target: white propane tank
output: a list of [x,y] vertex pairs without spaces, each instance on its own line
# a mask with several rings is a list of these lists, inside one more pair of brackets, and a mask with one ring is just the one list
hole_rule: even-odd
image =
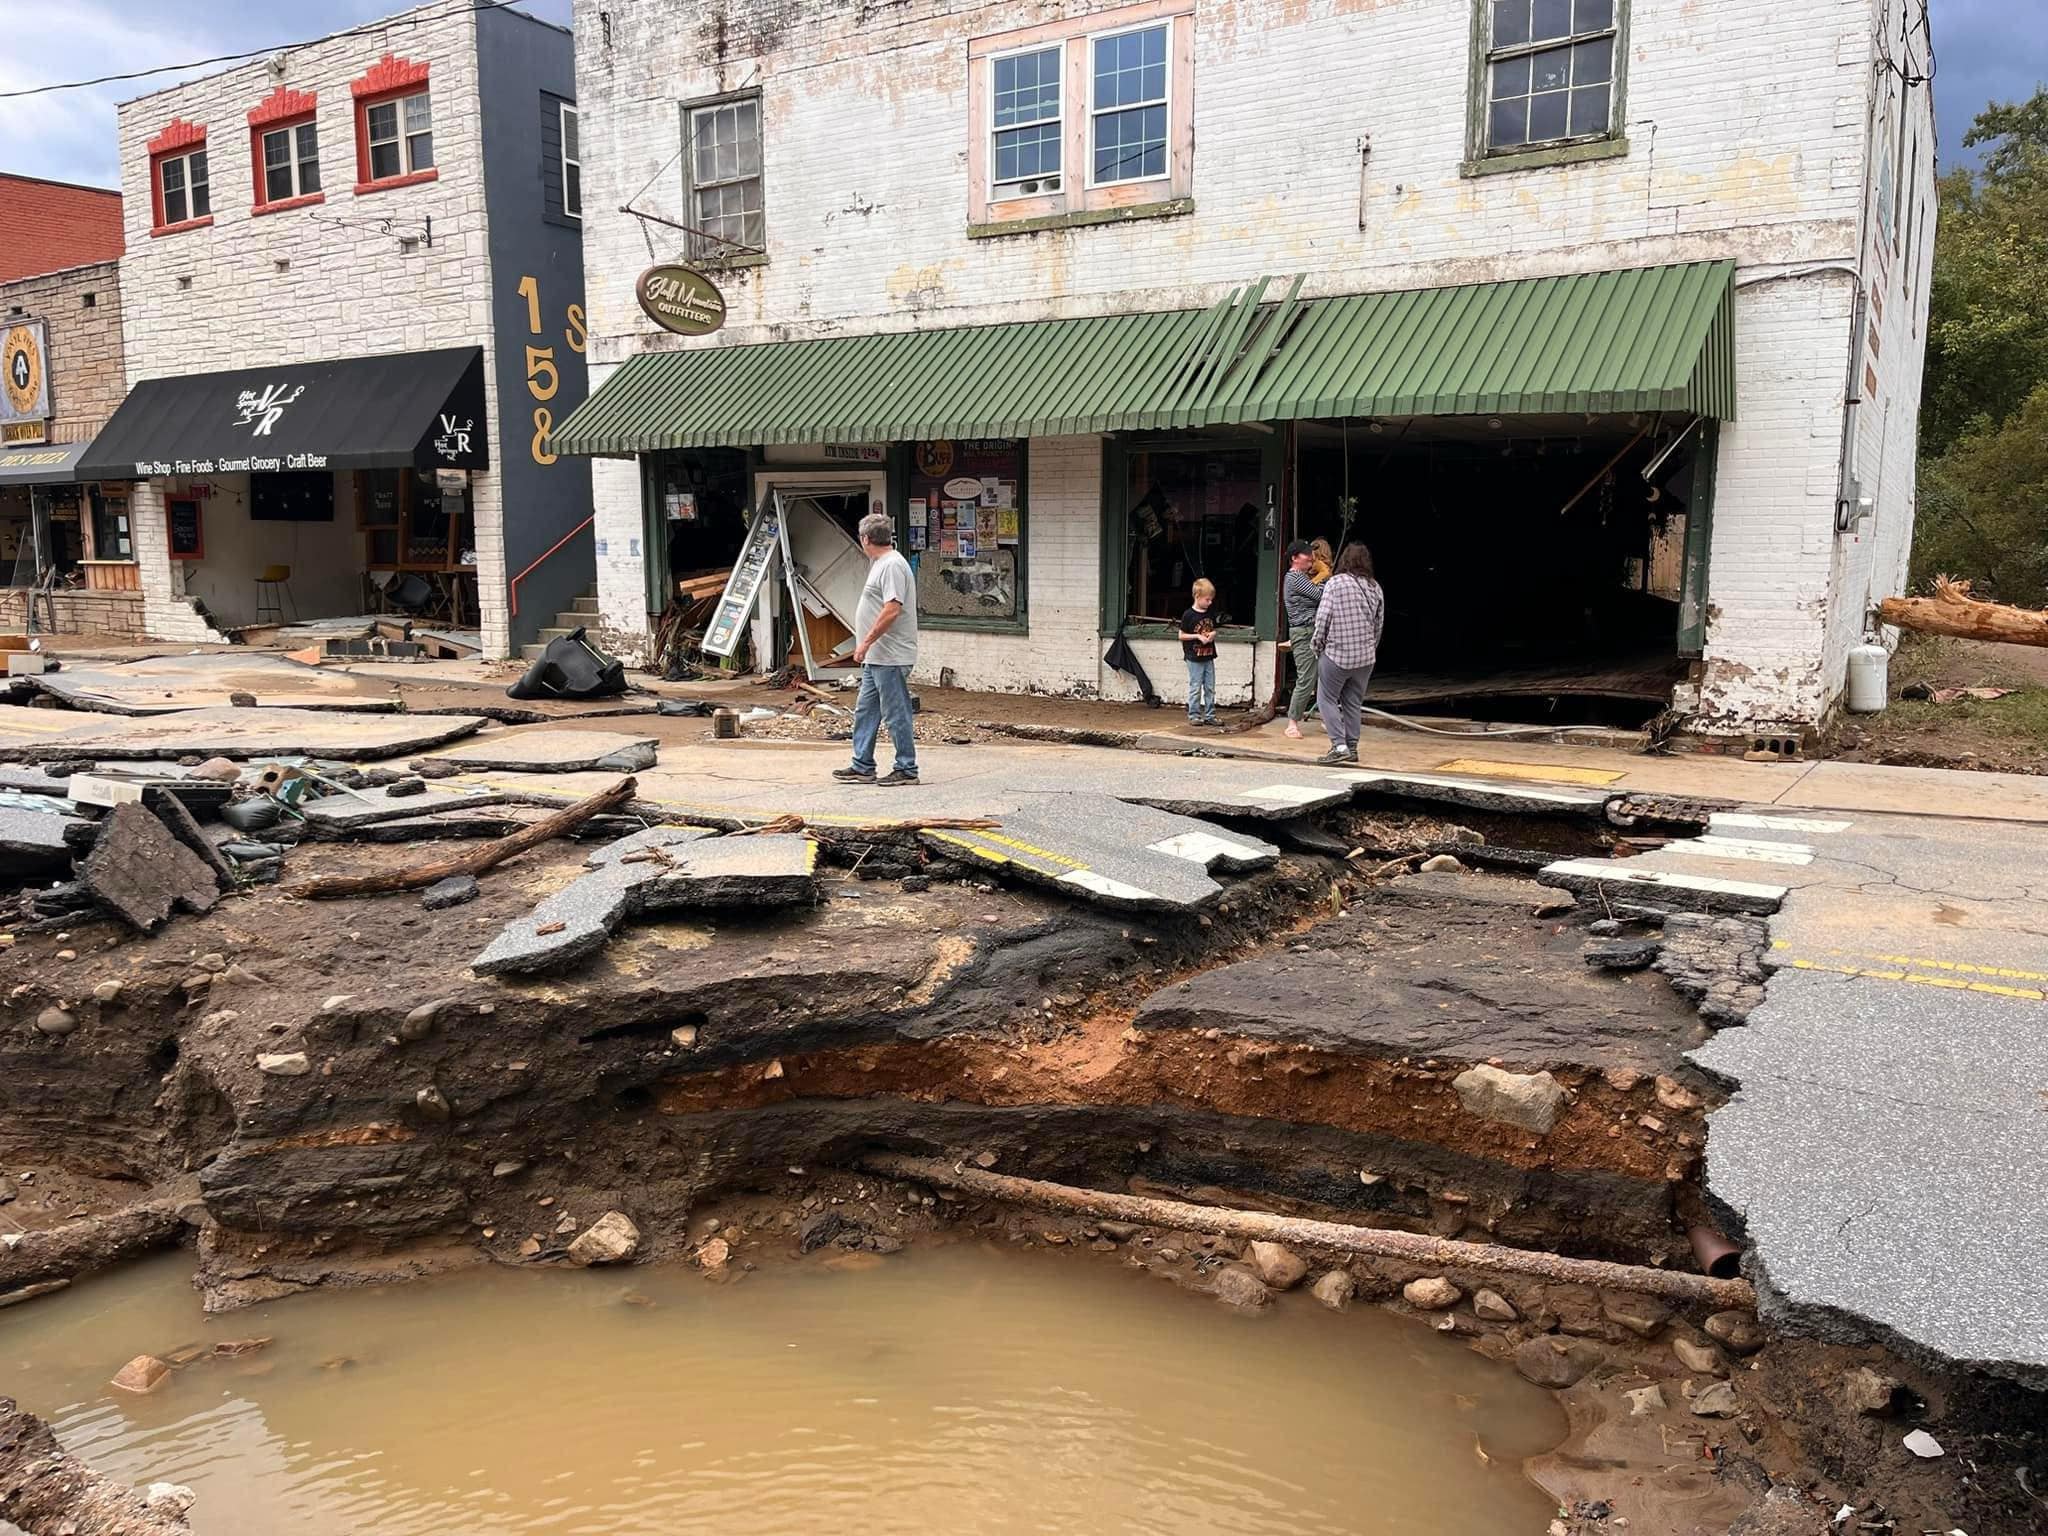
[[1889,652],[1882,644],[1867,642],[1850,649],[1847,661],[1846,706],[1849,711],[1860,713],[1882,712],[1887,705]]

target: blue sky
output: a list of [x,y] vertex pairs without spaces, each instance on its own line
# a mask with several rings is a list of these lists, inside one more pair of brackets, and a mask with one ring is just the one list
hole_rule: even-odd
[[[0,89],[14,89],[297,41],[375,19],[403,6],[404,0],[98,0],[0,0]],[[1988,101],[2022,99],[2048,80],[2048,26],[2042,26],[2042,0],[1930,0],[1939,67],[1935,90],[1944,165],[1953,165],[1963,154],[1960,141],[1972,118]],[[178,78],[168,74],[146,81],[0,102],[0,169],[109,186],[117,183],[113,109],[116,102]],[[566,25],[572,0],[526,0],[521,8]],[[1676,3],[1672,0],[1637,0],[1638,4]]]

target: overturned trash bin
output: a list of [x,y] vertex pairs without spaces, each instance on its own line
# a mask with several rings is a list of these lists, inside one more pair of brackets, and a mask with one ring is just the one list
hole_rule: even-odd
[[623,663],[593,647],[587,640],[584,627],[549,641],[543,652],[520,679],[506,690],[509,698],[521,700],[544,698],[593,699],[617,696],[626,691]]

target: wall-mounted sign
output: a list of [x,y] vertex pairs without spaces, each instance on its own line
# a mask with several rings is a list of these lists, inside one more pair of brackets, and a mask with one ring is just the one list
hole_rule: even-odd
[[170,557],[174,560],[198,560],[204,557],[202,510],[199,501],[189,498],[172,498],[165,501],[169,533]]
[[880,445],[858,445],[826,444],[822,447],[822,457],[828,461],[878,464],[886,462],[887,449]]
[[727,313],[722,293],[708,277],[690,267],[678,264],[655,265],[641,274],[635,286],[639,304],[652,321],[673,333],[689,336],[704,335],[720,329]]
[[465,492],[469,483],[469,471],[462,469],[436,468],[435,475],[437,487],[444,492]]
[[7,327],[0,341],[0,440],[13,445],[46,442],[48,421],[51,411],[46,325],[41,320],[17,322]]

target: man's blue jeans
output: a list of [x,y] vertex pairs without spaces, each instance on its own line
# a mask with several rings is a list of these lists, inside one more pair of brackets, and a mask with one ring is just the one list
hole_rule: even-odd
[[876,771],[875,749],[880,728],[885,721],[894,747],[894,770],[913,777],[917,774],[908,666],[865,663],[854,712],[852,768],[864,774]]

